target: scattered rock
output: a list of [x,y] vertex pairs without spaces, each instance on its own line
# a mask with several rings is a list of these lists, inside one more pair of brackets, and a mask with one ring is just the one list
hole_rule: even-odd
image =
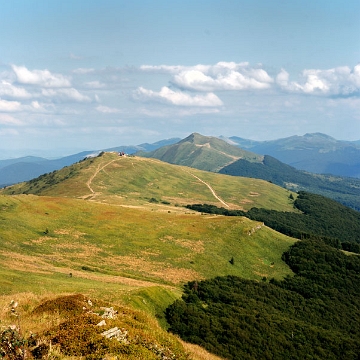
[[114,338],[120,342],[127,344],[128,343],[127,336],[128,332],[126,330],[122,329],[122,330],[117,327],[115,327],[103,332],[104,333],[100,334],[107,338],[112,339]]
[[113,309],[113,307],[108,308],[104,307],[101,307],[101,310],[103,310],[102,318],[107,319],[115,319],[116,317],[117,311]]

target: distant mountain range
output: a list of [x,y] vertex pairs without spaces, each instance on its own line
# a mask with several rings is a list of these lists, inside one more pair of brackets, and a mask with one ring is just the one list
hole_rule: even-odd
[[257,141],[249,140],[234,136],[229,138],[222,138],[235,146],[260,154],[269,155],[281,161],[298,169],[320,174],[332,174],[341,176],[356,177],[360,178],[360,141],[340,141],[321,133],[314,133],[301,136],[293,136],[281,139],[269,141]]
[[[30,156],[14,159],[0,160],[0,188],[16,183],[30,180],[42,174],[51,172],[72,164],[101,151],[116,151],[148,157],[153,157],[169,163],[183,165],[209,171],[264,179],[294,190],[307,190],[327,196],[355,209],[360,209],[360,188],[359,181],[355,178],[360,178],[360,141],[340,141],[321,133],[308,134],[269,141],[255,141],[234,136],[229,138],[204,136],[194,133],[184,139],[174,138],[159,141],[151,144],[147,143],[131,146],[121,146],[105,149],[86,151],[59,159],[51,160],[41,157],[34,157]],[[315,176],[314,174],[329,174]]]

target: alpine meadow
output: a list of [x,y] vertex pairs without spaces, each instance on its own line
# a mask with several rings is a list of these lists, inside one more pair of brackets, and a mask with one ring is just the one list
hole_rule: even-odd
[[[6,358],[76,358],[161,359],[270,358],[274,355],[278,358],[304,358],[305,354],[320,359],[323,353],[330,358],[355,358],[357,326],[350,329],[341,323],[351,321],[346,317],[332,330],[333,324],[327,318],[347,309],[351,319],[358,319],[356,286],[338,288],[337,276],[356,284],[359,278],[359,257],[348,251],[359,252],[358,238],[349,231],[347,237],[342,236],[344,230],[339,224],[337,233],[331,231],[330,223],[335,220],[348,226],[345,220],[358,222],[358,212],[318,195],[294,192],[265,180],[221,174],[147,158],[115,152],[103,152],[29,181],[3,188],[0,195],[1,247],[0,253],[1,321],[2,330],[1,355]],[[207,142],[207,137],[200,137],[208,163],[219,163],[218,153],[235,161],[236,149],[218,148],[217,141]],[[326,267],[315,269],[309,259],[320,254],[313,246],[320,248]],[[325,274],[335,280],[317,284]],[[312,324],[308,323],[315,313],[317,321]],[[291,260],[295,251],[298,255],[294,264]],[[324,298],[330,291],[333,295],[330,300]],[[344,290],[349,293],[345,301],[342,294]],[[336,268],[330,265],[337,258]],[[296,247],[300,238],[302,246]],[[334,343],[333,336],[340,338]]]

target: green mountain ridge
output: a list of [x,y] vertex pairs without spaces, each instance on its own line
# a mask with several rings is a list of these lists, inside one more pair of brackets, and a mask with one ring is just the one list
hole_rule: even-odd
[[262,160],[262,156],[240,149],[225,142],[215,137],[209,137],[194,133],[175,144],[163,147],[154,151],[146,153],[142,151],[136,154],[140,156],[156,158],[160,160],[174,164],[197,168],[201,170],[212,171],[216,172],[223,167],[239,159],[245,159],[249,161],[258,162]]
[[[298,170],[268,155],[259,155],[243,150],[239,152],[237,146],[230,144],[224,140],[212,137],[208,137],[197,134],[191,134],[190,136],[175,144],[164,147],[148,153],[138,153],[142,156],[156,158],[174,164],[184,165],[196,168],[235,176],[239,176],[255,178],[271,181],[280,186],[296,191],[303,190],[326,196],[354,209],[360,211],[360,180],[353,178],[349,178],[331,175],[316,174]],[[315,138],[328,143],[332,138],[322,134],[309,134],[301,138],[302,142],[313,141],[319,143],[313,139]],[[292,146],[297,146],[289,138],[288,143]]]

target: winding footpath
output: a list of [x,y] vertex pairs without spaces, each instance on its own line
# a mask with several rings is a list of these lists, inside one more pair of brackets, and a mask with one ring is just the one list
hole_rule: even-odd
[[98,174],[101,171],[106,167],[112,163],[118,160],[119,159],[114,159],[102,166],[101,165],[103,164],[99,164],[95,172],[94,173],[86,183],[87,186],[92,194],[91,198],[89,200],[93,199],[98,193],[95,192],[92,187],[92,182],[94,179]]
[[207,183],[197,176],[188,171],[187,171],[188,173],[199,181],[201,182],[208,187],[211,192],[215,198],[225,206],[228,208],[229,208],[229,205],[217,195],[212,187]]

